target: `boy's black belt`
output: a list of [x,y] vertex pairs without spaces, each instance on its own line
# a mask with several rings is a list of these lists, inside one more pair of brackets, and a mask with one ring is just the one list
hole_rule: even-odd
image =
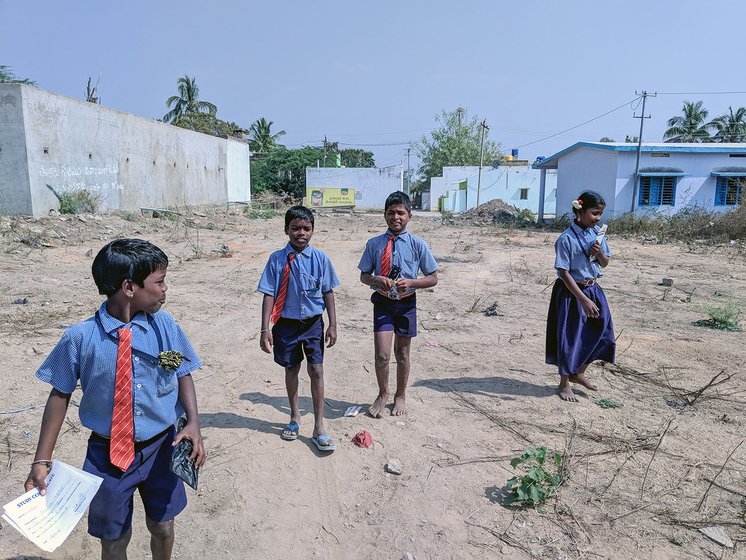
[[[165,429],[165,430],[146,440],[142,441],[138,441],[134,442],[135,448],[136,451],[145,447],[153,443],[167,434],[171,428],[171,426]],[[108,443],[110,442],[110,438],[99,434],[95,432],[91,432],[90,438],[99,441]]]

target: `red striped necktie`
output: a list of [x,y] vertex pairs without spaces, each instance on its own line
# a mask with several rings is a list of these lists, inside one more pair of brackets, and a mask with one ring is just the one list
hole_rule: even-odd
[[287,263],[285,265],[282,276],[279,290],[274,302],[271,318],[272,324],[277,324],[282,314],[284,308],[287,292],[292,263],[295,257],[295,252],[288,253]]
[[110,462],[115,466],[125,472],[134,460],[134,433],[132,387],[132,369],[131,330],[127,327],[118,329],[119,339],[117,357],[116,372],[110,446]]
[[380,273],[381,276],[388,277],[391,270],[391,260],[392,254],[393,244],[395,237],[394,235],[388,233],[388,241],[386,246],[381,256]]

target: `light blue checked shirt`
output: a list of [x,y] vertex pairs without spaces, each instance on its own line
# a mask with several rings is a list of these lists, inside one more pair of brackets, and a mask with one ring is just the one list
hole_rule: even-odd
[[[600,228],[596,227],[584,229],[573,222],[558,238],[555,243],[555,267],[558,271],[558,277],[560,269],[569,271],[574,280],[581,282],[586,280],[599,278],[603,276],[601,267],[597,260],[590,261],[589,256],[590,249],[595,242]],[[611,256],[610,249],[604,236],[601,242],[601,249],[605,255]]]
[[[420,238],[405,231],[393,239],[391,266],[397,266],[401,269],[400,278],[416,279],[420,271],[426,276],[438,270],[438,266],[426,242]],[[357,268],[362,272],[376,275],[380,275],[381,257],[388,243],[388,235],[393,233],[388,228],[385,233],[368,240],[363,254]],[[408,294],[416,290],[412,289],[404,293]]]
[[[297,252],[291,267],[285,303],[281,317],[289,319],[302,320],[322,314],[325,308],[323,294],[331,291],[341,285],[330,259],[325,253],[309,245],[301,253]],[[279,291],[283,273],[289,254],[295,251],[289,242],[283,249],[276,251],[269,257],[258,286],[257,291],[275,298]]]
[[[161,310],[150,316],[143,312],[138,313],[128,325],[108,314],[104,301],[97,315],[67,329],[58,343],[37,371],[36,376],[64,394],[73,394],[79,381],[83,392],[79,408],[80,420],[83,426],[105,437],[110,437],[116,371],[117,343],[119,327],[129,326],[132,333],[134,441],[144,441],[160,433],[173,424],[185,412],[178,400],[178,378],[189,374],[201,366],[201,362],[184,332],[167,312]],[[160,351],[175,350],[187,357],[176,371],[167,371],[158,366],[157,357]],[[162,342],[159,349],[159,335]]]

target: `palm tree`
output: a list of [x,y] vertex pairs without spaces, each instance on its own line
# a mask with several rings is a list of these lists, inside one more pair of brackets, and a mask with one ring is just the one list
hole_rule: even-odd
[[668,128],[665,132],[663,138],[665,142],[674,142],[678,143],[687,142],[707,142],[712,140],[709,130],[713,126],[706,121],[709,112],[703,106],[703,101],[693,102],[685,101],[682,110],[683,116],[677,116],[673,117],[667,121]]
[[169,97],[165,104],[171,109],[163,118],[162,121],[173,124],[183,115],[190,113],[206,113],[215,116],[217,112],[217,106],[209,102],[199,100],[199,87],[197,86],[195,78],[190,78],[187,74],[177,80],[177,88],[180,95]]
[[746,142],[746,107],[740,107],[734,112],[731,105],[728,113],[713,119],[710,124],[716,131],[712,139],[717,142],[724,142],[741,143]]
[[10,66],[4,65],[0,65],[0,83],[17,83],[31,85],[36,85],[36,82],[32,80],[18,78],[12,71]]
[[255,121],[249,128],[250,146],[251,150],[258,153],[267,153],[273,148],[277,146],[277,140],[287,133],[283,130],[273,134],[271,128],[273,121],[268,121],[262,117]]

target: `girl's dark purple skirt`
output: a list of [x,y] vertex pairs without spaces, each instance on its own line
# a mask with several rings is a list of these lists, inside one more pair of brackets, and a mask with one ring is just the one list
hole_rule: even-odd
[[598,359],[614,363],[616,344],[611,316],[605,294],[598,284],[581,288],[584,294],[596,304],[600,312],[599,317],[595,319],[587,317],[580,303],[567,288],[561,279],[557,279],[553,288],[547,322],[546,345],[546,363],[558,366],[560,375],[572,375],[578,372],[582,366]]

